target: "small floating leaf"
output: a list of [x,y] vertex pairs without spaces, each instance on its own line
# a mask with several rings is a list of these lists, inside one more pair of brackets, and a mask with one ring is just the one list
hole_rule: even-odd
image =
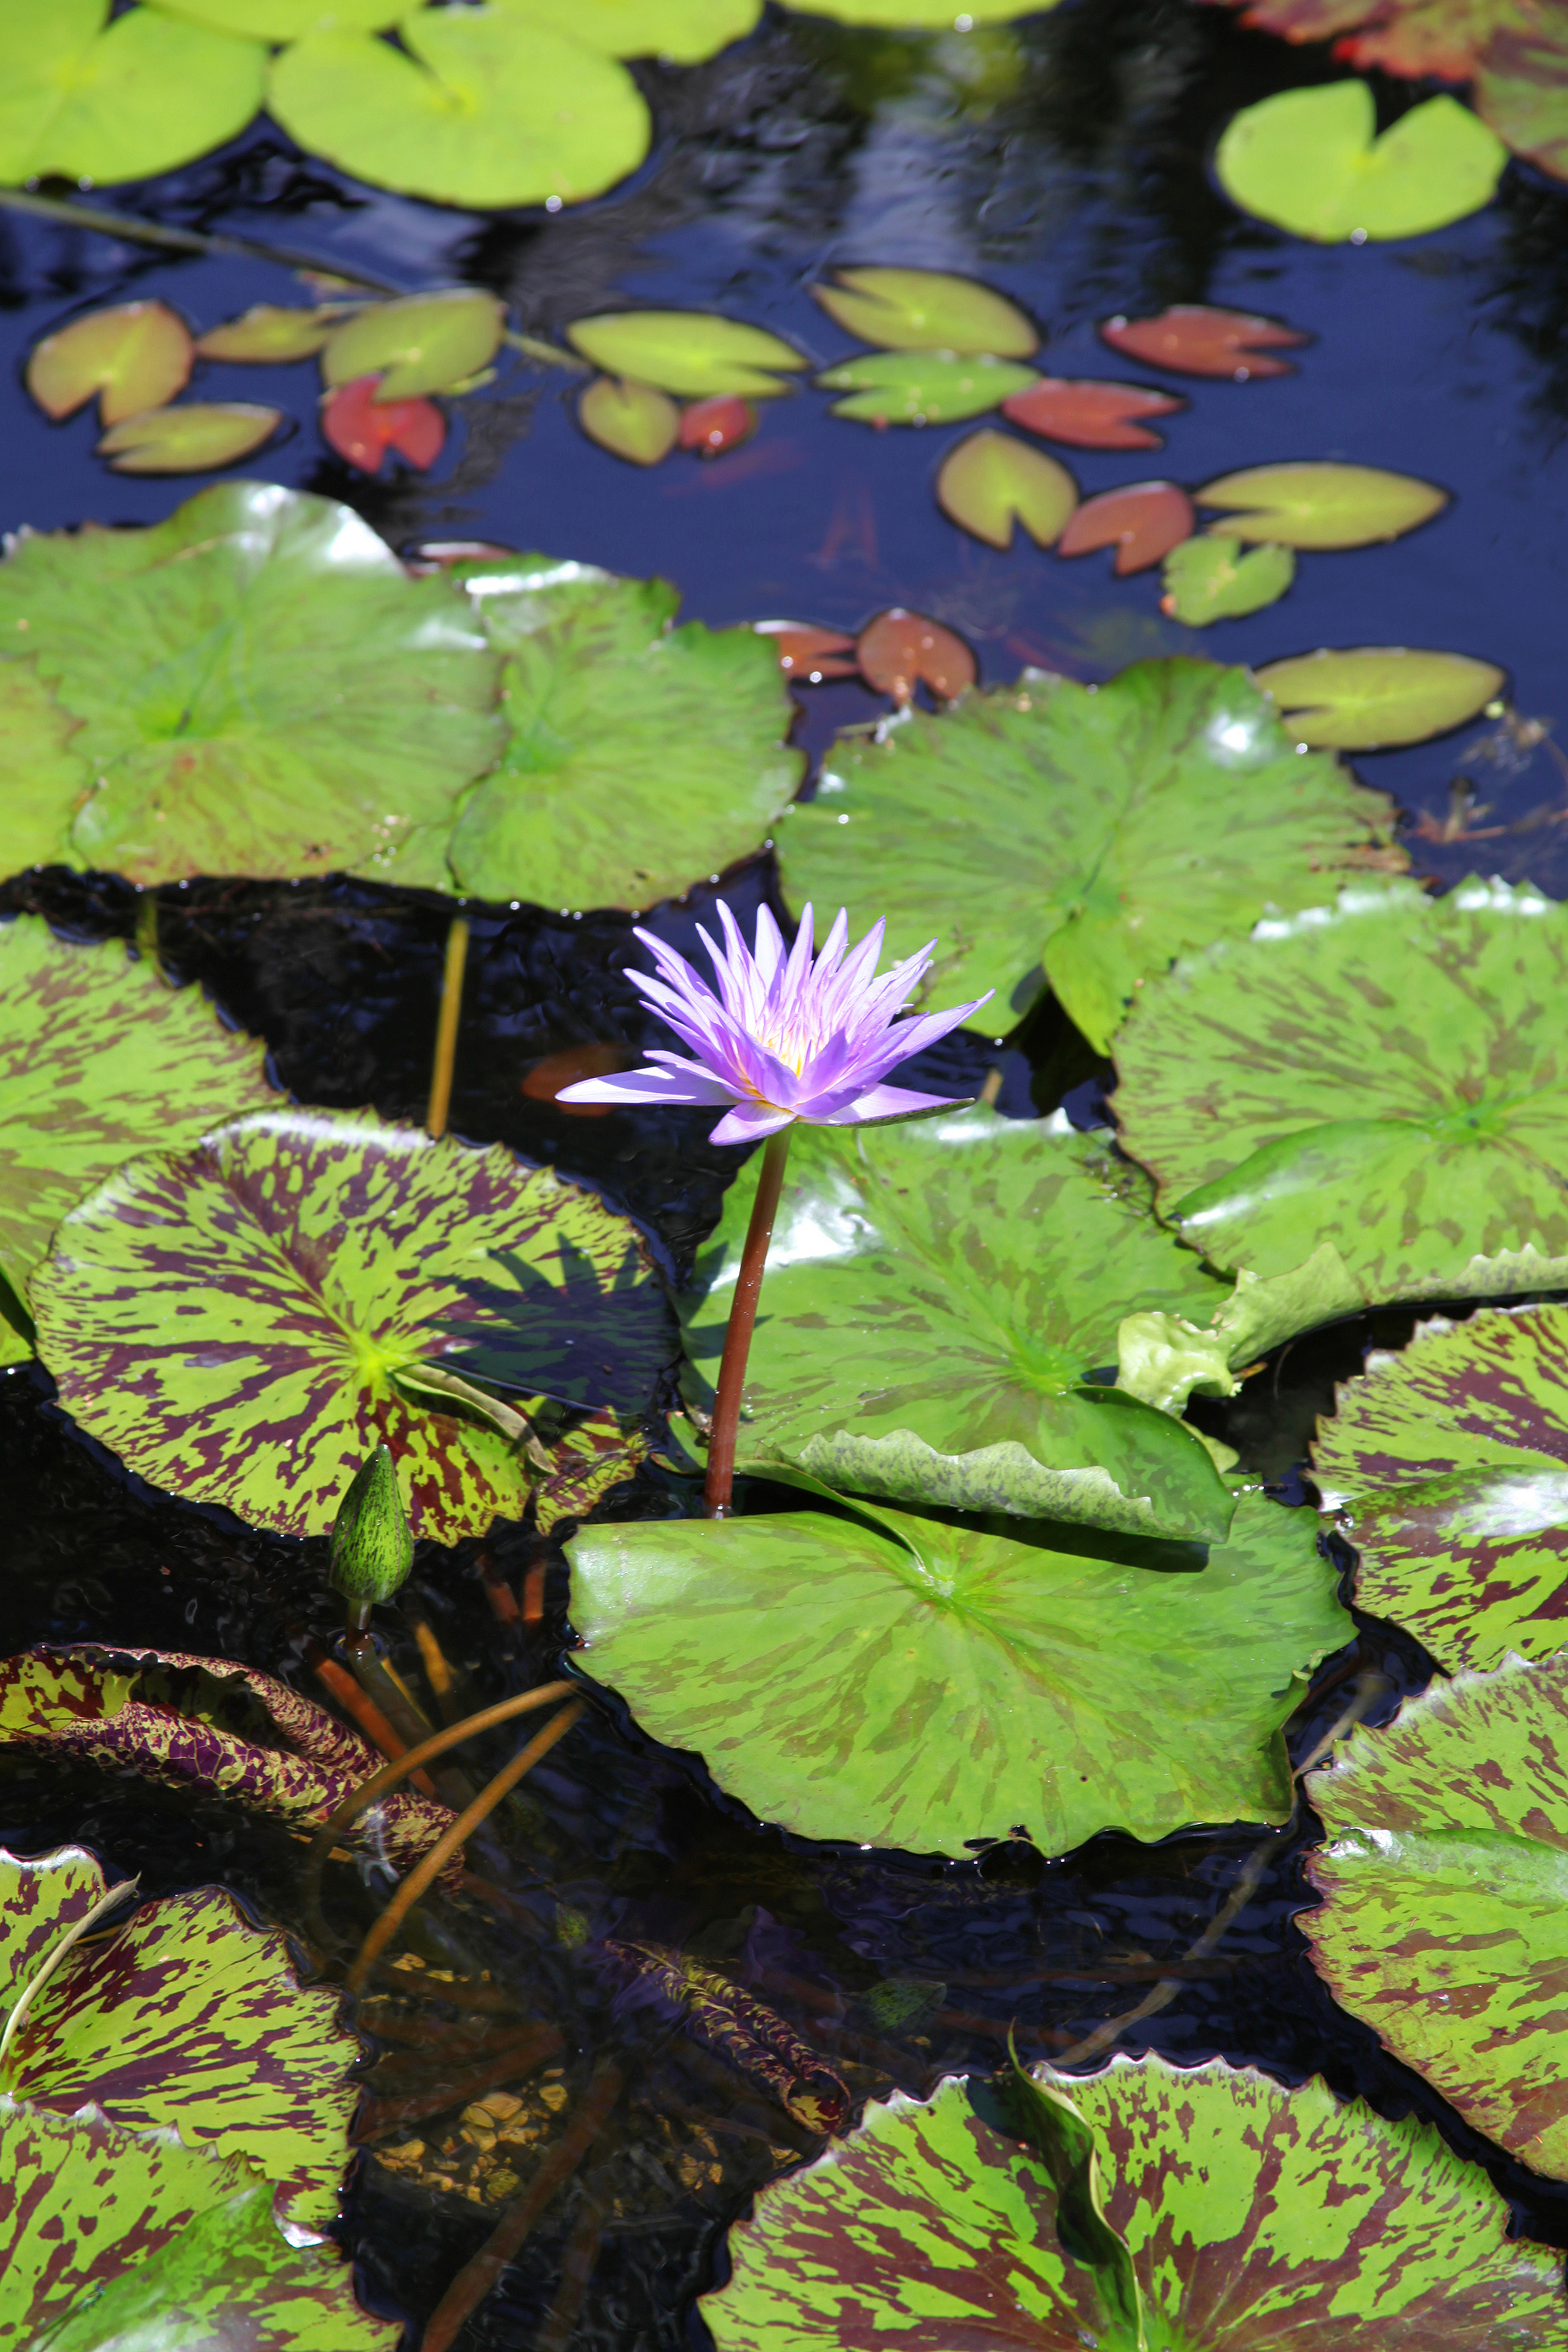
[[814,284],[812,296],[843,330],[882,350],[994,355],[1000,359],[1026,360],[1038,348],[1039,337],[1031,321],[1016,306],[977,280],[941,272],[897,268],[838,268],[834,285]]
[[28,392],[50,417],[59,419],[73,413],[98,393],[100,420],[106,426],[174,399],[188,381],[195,353],[192,340],[183,320],[162,301],[128,303],[89,313],[37,344],[25,371]]
[[1254,467],[1217,478],[1194,494],[1197,504],[1229,509],[1226,523],[1212,527],[1244,541],[1271,542],[1301,550],[1349,549],[1395,539],[1428,521],[1449,503],[1449,494],[1436,485],[1384,469],[1331,461],[1298,461]]
[[616,58],[656,57],[665,63],[691,64],[704,60],[753,30],[761,13],[761,0],[574,0],[570,10],[563,10],[559,0],[503,0],[507,9],[552,30],[569,32],[572,38],[590,48]]
[[214,361],[262,363],[289,362],[316,354],[342,322],[342,310],[333,307],[305,309],[264,304],[253,306],[238,318],[206,331],[195,341],[197,355]]
[[1005,549],[1012,545],[1016,522],[1019,522],[1040,547],[1054,545],[1078,504],[1078,487],[1070,473],[1058,461],[994,428],[983,428],[952,448],[942,464],[935,484],[938,501],[952,520],[994,546]]
[[1104,449],[1142,449],[1162,446],[1162,437],[1137,420],[1175,413],[1187,404],[1181,397],[1117,382],[1043,378],[1029,391],[1008,397],[1002,404],[1002,414],[1012,423],[1042,436],[1071,446]]
[[586,387],[578,402],[578,420],[587,436],[600,446],[631,463],[647,467],[660,463],[676,445],[680,432],[680,411],[668,394],[646,384],[600,375]]
[[788,388],[778,377],[804,370],[809,363],[789,345],[766,331],[706,312],[647,310],[605,314],[576,320],[566,329],[568,341],[604,371],[683,398],[727,395],[752,398],[777,397]]
[[714,457],[747,441],[757,430],[759,419],[754,404],[732,395],[720,395],[689,404],[680,414],[679,445],[705,457]]
[[1000,405],[1002,400],[1038,381],[1033,369],[983,355],[962,357],[943,352],[885,352],[842,362],[816,378],[818,388],[849,393],[852,396],[834,403],[833,415],[874,424],[940,424],[961,420]]
[[1507,674],[1496,666],[1458,654],[1394,647],[1324,649],[1272,663],[1258,673],[1259,684],[1273,697],[1298,739],[1313,746],[1368,750],[1426,740],[1471,719],[1502,690]]
[[1215,166],[1226,192],[1238,206],[1297,235],[1325,242],[1405,237],[1436,230],[1489,203],[1509,156],[1498,135],[1450,95],[1430,98],[1376,137],[1374,100],[1366,83],[1352,79],[1277,93],[1235,116],[1219,141]]
[[275,44],[292,42],[316,31],[374,32],[391,28],[406,11],[406,0],[153,0],[153,5],[218,31]]
[[890,694],[901,707],[911,702],[918,686],[924,683],[937,698],[951,702],[974,684],[977,673],[973,656],[963,640],[938,622],[899,606],[875,617],[861,632],[856,643],[858,666],[867,683],[878,691]]
[[179,474],[217,469],[252,454],[271,437],[284,419],[284,412],[268,406],[237,403],[191,403],[135,415],[111,428],[98,442],[95,454],[107,458],[116,472],[141,474]]
[[1064,530],[1058,545],[1058,553],[1069,558],[1111,546],[1118,550],[1113,569],[1118,576],[1128,576],[1159,562],[1195,530],[1195,515],[1187,494],[1173,483],[1155,481],[1105,492],[1079,506]]
[[446,419],[435,403],[421,397],[383,403],[377,395],[377,377],[366,376],[343,384],[321,401],[320,418],[323,436],[335,452],[362,471],[374,475],[390,451],[395,451],[419,470],[427,470],[438,458],[446,439]]
[[605,190],[637,166],[647,151],[652,127],[646,104],[626,68],[505,6],[416,7],[399,23],[400,49],[368,33],[313,32],[282,50],[272,66],[268,105],[281,126],[300,145],[362,180],[435,201],[480,209],[584,199]]
[[153,176],[197,156],[242,131],[262,103],[267,53],[261,45],[227,37],[145,6],[133,6],[110,22],[110,0],[8,0],[0,14],[0,86],[5,100],[0,117],[0,184],[16,185],[53,174],[75,181],[113,182]]
[[1143,362],[1178,372],[1239,382],[1294,373],[1294,363],[1268,354],[1310,342],[1310,337],[1267,317],[1207,305],[1173,305],[1153,317],[1135,320],[1117,315],[1100,328],[1100,338],[1117,351]]
[[498,349],[504,321],[503,305],[492,295],[479,289],[460,288],[365,307],[334,329],[321,354],[323,382],[331,389],[372,374],[378,378],[377,400],[394,402],[452,389],[485,368]]
[[788,621],[753,622],[753,631],[767,637],[776,652],[781,670],[795,682],[816,684],[831,679],[853,677],[858,673],[855,639],[841,633]]
[[1201,535],[1180,543],[1164,560],[1163,612],[1188,626],[1202,626],[1218,619],[1245,616],[1277,601],[1289,589],[1295,575],[1295,553],[1289,548],[1262,544],[1245,553],[1238,539]]

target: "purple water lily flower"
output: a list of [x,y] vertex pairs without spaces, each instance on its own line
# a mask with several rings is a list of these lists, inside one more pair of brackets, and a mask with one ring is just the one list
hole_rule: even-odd
[[730,908],[718,901],[725,948],[700,930],[717,975],[717,991],[683,958],[641,927],[635,933],[658,963],[658,977],[630,971],[626,976],[691,1050],[695,1058],[655,1048],[647,1054],[653,1067],[563,1087],[556,1099],[574,1102],[731,1106],[709,1139],[726,1144],[755,1141],[797,1121],[837,1126],[889,1119],[947,1107],[953,1099],[883,1084],[886,1072],[952,1030],[988,1001],[991,993],[946,1012],[899,1018],[908,999],[931,966],[932,942],[876,978],[886,925],[880,919],[847,958],[847,916],[842,908],[814,963],[812,908],[805,907],[795,943],[787,955],[777,925],[765,908],[758,913],[754,952],[748,950]]

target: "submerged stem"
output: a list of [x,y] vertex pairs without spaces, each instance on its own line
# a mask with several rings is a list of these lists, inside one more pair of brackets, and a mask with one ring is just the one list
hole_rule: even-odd
[[437,1139],[446,1133],[449,1107],[470,927],[466,917],[458,915],[452,920],[447,936],[434,1062],[426,1124],[428,1132]]
[[705,1516],[725,1517],[731,1511],[739,1415],[745,1372],[766,1255],[782,1192],[792,1128],[787,1125],[768,1139],[727,1325],[710,1434],[704,1496]]

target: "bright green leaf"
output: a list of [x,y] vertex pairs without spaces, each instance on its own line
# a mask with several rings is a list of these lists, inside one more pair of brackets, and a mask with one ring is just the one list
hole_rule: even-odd
[[1221,184],[1237,205],[1295,234],[1323,242],[1397,238],[1424,234],[1473,213],[1490,201],[1508,154],[1497,135],[1450,95],[1426,100],[1377,137],[1373,91],[1359,79],[1279,92],[1235,116],[1220,140],[1215,161]]
[[[955,27],[954,0],[790,0],[795,12],[828,17],[845,24],[885,28],[901,33],[926,27],[945,33]],[[1004,23],[1019,16],[1044,13],[1037,0],[976,0],[965,10],[966,28]],[[1057,5],[1057,0],[1045,0],[1046,6]]]
[[679,409],[668,394],[647,385],[599,375],[584,389],[578,404],[578,419],[585,434],[597,445],[629,462],[647,467],[660,463],[677,444],[680,423]]
[[1209,1549],[1083,1531],[1025,1525],[1006,1536],[878,1504],[855,1520],[806,1510],[774,1517],[589,1525],[570,1540],[572,1622],[585,1643],[578,1663],[625,1698],[644,1730],[669,1747],[700,1754],[721,1786],[762,1819],[801,1835],[953,1854],[1020,1824],[1044,1852],[1062,1853],[1106,1827],[1152,1840],[1193,1821],[1285,1820],[1292,1797],[1280,1729],[1301,1695],[1294,1677],[1351,1636],[1310,1516],[1244,1494],[1227,1544]]
[[272,65],[268,105],[281,125],[300,145],[363,181],[450,205],[482,209],[583,199],[602,193],[636,168],[648,150],[652,126],[646,104],[625,67],[503,6],[418,7],[401,20],[401,50],[366,33],[314,32],[282,51]]
[[890,268],[838,268],[834,285],[814,284],[811,294],[838,326],[861,340],[887,350],[989,354],[1001,359],[1025,360],[1037,350],[1040,339],[1031,321],[1016,305],[975,279],[936,271]]
[[761,0],[502,0],[506,7],[606,55],[622,58],[656,57],[665,62],[688,65],[702,61],[753,30],[761,13]]
[[600,315],[578,320],[567,327],[567,340],[599,369],[683,398],[726,395],[757,398],[779,395],[788,388],[778,376],[801,371],[809,363],[787,343],[763,330],[707,312],[645,310]]
[[321,375],[326,385],[332,388],[372,373],[382,377],[374,397],[379,401],[399,400],[448,390],[486,368],[498,348],[504,322],[503,306],[494,296],[480,289],[458,288],[363,308],[336,328],[321,352]]
[[203,333],[195,346],[199,356],[216,361],[270,364],[296,361],[317,353],[342,322],[344,313],[341,307],[324,306],[309,309],[265,304],[253,306],[237,318]]
[[194,356],[193,341],[184,320],[160,301],[138,301],[93,311],[36,344],[26,364],[26,378],[28,392],[52,419],[69,415],[98,394],[101,422],[107,426],[172,400],[189,380]]
[[407,0],[153,0],[153,5],[172,14],[220,31],[269,43],[289,42],[317,31],[371,32],[391,28],[407,11]]
[[827,755],[816,799],[789,813],[778,836],[784,887],[792,905],[868,907],[888,917],[889,951],[907,955],[935,937],[942,943],[931,986],[945,995],[997,991],[986,1016],[998,1029],[1049,983],[1079,1029],[1103,1051],[1133,991],[1181,950],[1246,928],[1269,907],[1300,909],[1323,897],[1325,871],[1397,855],[1384,848],[1393,806],[1352,783],[1330,760],[1300,756],[1245,672],[1197,661],[1140,663],[1098,691],[1027,672],[1016,688],[970,695],[939,719],[917,713],[874,742],[847,737]]
[[1448,503],[1448,494],[1433,484],[1383,469],[1331,461],[1300,461],[1253,467],[1220,478],[1194,494],[1196,503],[1232,510],[1226,522],[1213,530],[1244,541],[1270,542],[1299,550],[1354,548],[1397,538],[1433,518]]
[[30,658],[0,663],[0,867],[12,874],[32,866],[69,862],[69,828],[76,811],[92,787],[91,771],[72,746],[80,723],[58,707]]
[[744,626],[712,632],[698,622],[669,627],[679,599],[661,583],[620,580],[589,566],[522,556],[489,567],[476,585],[490,641],[506,658],[502,706],[512,732],[499,765],[470,797],[449,841],[450,869],[459,888],[487,898],[523,898],[552,908],[647,907],[752,850],[788,803],[801,779],[802,754],[787,747],[791,701],[770,642]]
[[110,0],[8,0],[0,16],[0,184],[16,184],[49,174],[103,183],[143,178],[170,170],[238,134],[256,112],[263,97],[265,50],[258,44],[231,38],[142,6],[133,6],[110,24]]
[[504,736],[492,709],[497,670],[460,592],[442,579],[410,580],[391,550],[347,507],[273,486],[241,482],[205,489],[153,528],[37,535],[21,541],[0,570],[0,650],[29,653],[68,715],[84,721],[72,747],[89,764],[95,789],[79,811],[62,800],[73,865],[115,869],[145,885],[196,873],[289,877],[360,864],[378,872],[416,827],[447,822],[460,791],[493,761]]
[[959,357],[950,353],[915,351],[879,353],[839,363],[816,378],[818,388],[849,393],[851,397],[834,403],[833,415],[875,424],[903,423],[920,425],[950,423],[982,414],[1039,381],[1037,372],[1015,362],[979,355]]
[[[791,1461],[833,1486],[943,1505],[1204,1539],[1224,1536],[1235,1506],[1199,1441],[1164,1413],[1087,1378],[1114,1359],[1120,1318],[1157,1306],[1207,1315],[1224,1294],[1149,1218],[1145,1189],[1090,1139],[1075,1137],[1063,1121],[1013,1121],[982,1108],[875,1130],[799,1129],[794,1141],[747,1376],[741,1462]],[[709,1409],[760,1161],[731,1185],[719,1228],[681,1309],[700,1403]]]
[[936,480],[936,497],[952,520],[991,544],[1005,549],[1012,545],[1016,520],[1040,547],[1053,546],[1078,504],[1078,487],[1071,474],[1059,461],[1011,436],[985,427],[955,446],[944,459]]
[[1503,688],[1506,674],[1498,667],[1460,655],[1388,646],[1318,652],[1275,662],[1257,672],[1258,681],[1279,705],[1292,733],[1313,747],[1368,750],[1426,740],[1471,719]]
[[269,406],[240,403],[191,404],[153,410],[130,418],[111,428],[97,444],[96,455],[108,458],[115,472],[141,474],[171,474],[204,471],[225,467],[256,452],[284,420],[284,412]]
[[1193,537],[1178,545],[1163,560],[1162,611],[1187,626],[1203,626],[1218,619],[1245,616],[1279,600],[1291,586],[1295,573],[1295,556],[1289,547],[1263,544],[1244,554],[1239,539],[1225,536]]
[[1379,1732],[1360,1731],[1306,1784],[1327,1836],[1308,1864],[1323,1906],[1298,1915],[1315,1965],[1341,2003],[1369,2024],[1395,2056],[1427,2077],[1473,2126],[1541,2173],[1568,2178],[1568,2084],[1561,2061],[1561,2021],[1568,1992],[1568,1657],[1562,1654],[1534,1665],[1516,1660],[1491,1672],[1436,1681]]
[[1568,912],[1531,887],[1470,881],[1436,901],[1411,882],[1347,889],[1335,906],[1260,923],[1251,940],[1217,943],[1149,985],[1116,1042],[1122,1145],[1157,1176],[1160,1213],[1215,1264],[1281,1277],[1330,1244],[1365,1303],[1518,1292],[1568,1285],[1568,1209],[1560,1171],[1568,1160],[1568,1045],[1559,1012],[1568,985]]
[[[1149,2352],[1277,2352],[1400,2340],[1433,2352],[1548,2352],[1563,2336],[1562,2258],[1553,2249],[1510,2239],[1508,2207],[1480,2168],[1452,2153],[1433,2125],[1411,2117],[1391,2124],[1360,2103],[1342,2104],[1318,2077],[1292,2089],[1218,2059],[1184,2069],[1152,2055],[1058,2084],[1099,2149],[1108,2224],[1126,2240],[1143,2301]],[[1041,2352],[1129,2352],[1138,2338],[1099,2286],[1104,2272],[1067,2253],[1075,2235],[1047,2167],[1016,2136],[1016,2122],[984,2084],[949,2078],[926,2103],[896,2094],[817,2160],[762,2189],[752,2214],[730,2230],[731,2279],[700,2303],[720,2352],[923,2352],[952,2345],[1028,2345]]]
[[1230,1370],[1232,1349],[1227,1337],[1212,1327],[1203,1327],[1166,1309],[1142,1309],[1123,1317],[1118,1327],[1118,1387],[1168,1413],[1183,1412],[1192,1392],[1224,1397],[1234,1394],[1240,1384]]

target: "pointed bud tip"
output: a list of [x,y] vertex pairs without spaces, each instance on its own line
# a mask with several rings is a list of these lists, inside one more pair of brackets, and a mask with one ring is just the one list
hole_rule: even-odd
[[384,1442],[367,1457],[344,1495],[334,1521],[331,1544],[331,1583],[347,1601],[363,1608],[390,1600],[405,1581],[413,1564],[414,1544],[390,1450]]

